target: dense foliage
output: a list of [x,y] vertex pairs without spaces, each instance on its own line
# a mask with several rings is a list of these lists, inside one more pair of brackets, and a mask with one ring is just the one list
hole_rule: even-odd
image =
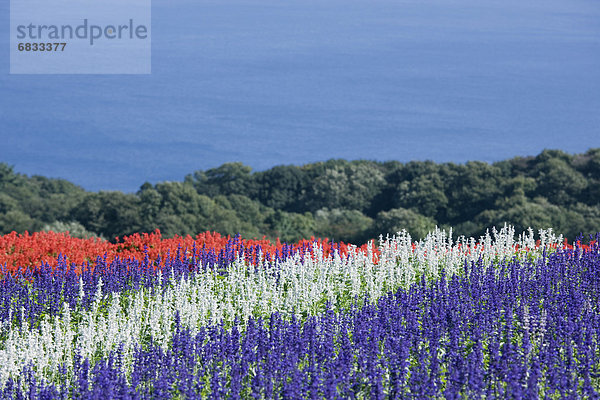
[[572,155],[556,150],[547,150],[535,157],[519,157],[495,163],[471,162],[464,164],[421,162],[386,162],[333,160],[300,166],[278,166],[265,171],[255,172],[240,163],[232,163],[186,176],[183,182],[144,183],[135,195],[116,192],[91,193],[64,180],[17,174],[7,164],[0,164],[0,233],[47,230],[68,231],[80,237],[101,236],[109,239],[138,232],[151,232],[158,228],[167,237],[213,231],[226,235],[241,233],[245,237],[264,237],[293,241],[314,236],[355,243],[363,243],[379,234],[394,233],[405,227],[415,237],[422,237],[436,226],[445,227],[454,226],[454,235],[478,236],[484,233],[485,227],[507,223],[515,225],[517,229],[551,227],[573,240],[579,233],[590,234],[600,229],[600,148],[581,154]]

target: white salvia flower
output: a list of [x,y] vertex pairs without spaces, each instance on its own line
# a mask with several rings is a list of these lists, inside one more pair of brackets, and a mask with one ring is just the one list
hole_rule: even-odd
[[79,304],[81,305],[83,299],[85,295],[84,287],[84,283],[82,277],[80,277],[79,282]]
[[119,319],[122,316],[120,302],[120,297],[119,293],[112,293],[111,303],[108,314],[106,337],[106,341],[112,345],[107,348],[113,349],[113,345],[120,342],[122,337],[122,332]]
[[94,315],[95,314],[97,313],[103,297],[102,290],[103,283],[102,282],[102,278],[100,277],[98,281],[93,305],[92,307]]

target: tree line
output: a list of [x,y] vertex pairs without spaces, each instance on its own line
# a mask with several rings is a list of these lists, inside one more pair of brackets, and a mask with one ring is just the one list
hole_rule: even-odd
[[227,163],[212,169],[195,171],[180,182],[144,183],[134,195],[113,191],[89,192],[66,180],[19,174],[9,165],[0,162],[0,233],[47,230],[62,231],[69,230],[74,237],[98,236],[113,240],[118,236],[160,229],[164,236],[195,234],[208,230],[233,235],[239,233],[247,238],[278,237],[287,242],[314,236],[359,244],[406,228],[414,238],[421,238],[436,226],[453,229],[455,235],[480,236],[491,226],[515,225],[518,233],[530,226],[535,229],[551,227],[571,240],[581,233],[586,235],[600,231],[600,147],[581,154],[569,154],[559,150],[545,150],[536,156],[514,158],[489,164],[478,160],[461,164],[426,161],[396,162],[330,160],[300,166],[284,165],[258,172],[241,163]]

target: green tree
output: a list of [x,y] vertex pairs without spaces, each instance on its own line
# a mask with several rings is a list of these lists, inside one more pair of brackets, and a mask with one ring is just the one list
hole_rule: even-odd
[[587,182],[583,175],[569,165],[569,159],[561,153],[557,154],[548,151],[544,151],[537,159],[538,162],[535,169],[535,177],[538,184],[537,195],[545,197],[553,204],[564,205],[575,203],[587,186]]
[[357,210],[350,210],[336,209],[330,210],[325,208],[317,211],[315,214],[316,230],[316,236],[324,238],[325,237],[344,242],[358,244],[366,243],[372,237],[373,221],[374,220]]
[[[137,193],[139,200],[140,208],[139,208],[141,227],[142,231],[147,232],[151,232],[158,228],[160,230],[158,218],[162,205],[162,196],[148,181],[142,185]],[[166,230],[161,232],[165,235]]]
[[380,212],[376,217],[374,225],[375,229],[375,236],[380,234],[384,236],[388,234],[392,235],[398,233],[404,229],[409,232],[413,239],[423,239],[427,234],[435,229],[436,223],[432,218],[424,216],[412,210],[399,208],[386,211]]
[[485,210],[473,219],[478,229],[474,232],[463,232],[460,225],[458,228],[458,234],[472,235],[476,236],[484,234],[486,229],[493,226],[498,227],[502,227],[505,223],[514,226],[517,233],[525,232],[529,226],[535,230],[542,229],[555,228],[553,221],[552,214],[561,211],[559,207],[551,204],[544,198],[538,198],[534,201],[526,200],[507,209]]
[[266,218],[274,212],[274,210],[261,204],[260,202],[251,199],[245,196],[235,194],[227,196],[228,203],[230,204],[230,208],[234,211],[238,219],[241,221],[243,229],[239,231],[244,237],[253,238],[255,237],[260,238],[268,234],[269,230],[269,226],[266,222]]
[[310,180],[301,168],[294,166],[277,166],[265,171],[256,173],[255,179],[257,186],[257,198],[262,204],[275,209],[279,209],[290,212],[303,212],[307,210],[304,201]]
[[210,169],[206,171],[197,171],[190,175],[186,176],[185,181],[193,185],[199,194],[203,194],[212,197],[219,195],[239,194],[251,197],[256,196],[256,188],[251,173],[251,167],[246,166],[239,162],[233,163],[226,163],[216,168]]
[[501,186],[503,178],[501,169],[483,162],[469,162],[464,165],[454,166],[454,177],[448,184],[446,194],[449,205],[444,222],[454,225],[466,221],[470,220],[483,211],[494,208],[494,204],[497,198],[502,195]]
[[89,193],[84,197],[73,211],[71,216],[73,220],[78,222],[84,226],[86,230],[97,233],[107,238],[113,239],[117,236],[129,235],[140,231],[141,227],[141,222],[139,216],[139,200],[135,195],[114,191],[112,192],[102,191],[98,193]]
[[[192,186],[186,183],[176,182],[163,182],[155,185],[156,192],[160,197],[160,208],[156,219],[158,228],[167,236],[172,236],[176,234],[185,235],[187,234],[194,235],[202,231],[206,231],[211,227],[213,215],[217,215],[216,206],[213,200],[207,196],[198,194]],[[152,197],[152,209],[148,210],[149,212],[154,210],[158,200],[153,192],[149,191],[145,196]]]
[[25,231],[32,232],[37,231],[41,229],[41,223],[33,219],[26,214],[19,210],[11,210],[5,213],[0,213],[0,228],[3,234],[9,233],[13,231],[20,233],[24,233]]
[[344,160],[331,160],[326,163],[318,165],[314,169],[317,173],[313,180],[312,185],[307,195],[307,204],[310,211],[315,211],[322,208],[335,208],[365,211],[369,209],[371,200],[385,187],[384,173],[374,162],[360,161],[350,163]]
[[308,212],[303,214],[293,213],[288,213],[284,211],[276,210],[273,214],[268,217],[267,221],[271,227],[272,231],[271,236],[280,238],[283,242],[294,242],[304,238],[309,238],[314,235],[315,229],[315,222],[312,215]]
[[444,192],[444,187],[441,178],[438,174],[419,175],[410,181],[404,181],[397,187],[395,207],[400,208],[412,209],[418,213],[429,217],[436,218],[441,211],[445,210],[448,205],[448,200]]
[[85,227],[78,222],[74,221],[66,222],[56,221],[50,224],[46,224],[42,229],[43,231],[61,233],[68,232],[71,237],[86,239],[89,238],[95,238],[106,239],[100,235],[98,235],[85,229]]
[[23,185],[23,179],[19,175],[14,172],[14,167],[9,165],[5,163],[0,163],[0,190],[4,191],[8,187],[13,187]]

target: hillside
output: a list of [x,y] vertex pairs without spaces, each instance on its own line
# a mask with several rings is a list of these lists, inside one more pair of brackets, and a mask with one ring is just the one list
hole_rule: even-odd
[[48,230],[61,231],[68,230],[75,236],[101,236],[108,239],[138,232],[149,232],[159,228],[165,237],[211,231],[232,235],[240,232],[245,237],[264,237],[293,241],[313,236],[358,243],[405,228],[417,239],[436,226],[453,227],[457,235],[479,236],[491,225],[514,224],[518,233],[530,226],[535,229],[551,227],[571,240],[581,233],[590,234],[600,230],[600,147],[581,154],[568,154],[558,150],[546,150],[534,157],[517,157],[491,164],[475,161],[462,164],[415,161],[407,163],[390,162],[332,160],[300,166],[277,166],[265,171],[255,172],[241,163],[229,163],[213,169],[191,173],[181,182],[144,183],[135,195],[112,191],[89,192],[65,180],[19,174],[9,165],[0,163],[0,233]]

